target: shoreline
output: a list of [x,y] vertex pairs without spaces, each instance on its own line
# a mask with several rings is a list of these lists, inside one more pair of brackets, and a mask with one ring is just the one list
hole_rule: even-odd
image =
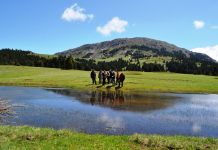
[[[175,91],[169,91],[157,90],[153,90],[137,89],[121,89],[123,88],[115,89],[99,88],[98,87],[94,88],[83,88],[83,89],[60,85],[44,84],[36,84],[20,83],[0,83],[0,86],[13,86],[30,87],[53,88],[65,88],[74,90],[83,91],[105,91],[109,90],[114,91],[119,90],[124,92],[128,92],[143,93],[164,93],[181,94],[200,94],[205,95],[214,94],[218,95],[218,90],[216,94],[216,92],[207,93],[199,92],[191,92]],[[96,84],[95,86],[97,86]]]
[[194,137],[178,135],[172,136],[155,135],[143,134],[125,135],[121,136],[107,135],[98,134],[92,135],[81,133],[76,133],[75,131],[67,129],[57,130],[49,128],[44,128],[24,126],[16,126],[0,125],[0,144],[1,142],[0,149],[21,149],[25,147],[27,149],[81,149],[218,149],[218,139],[210,137]]

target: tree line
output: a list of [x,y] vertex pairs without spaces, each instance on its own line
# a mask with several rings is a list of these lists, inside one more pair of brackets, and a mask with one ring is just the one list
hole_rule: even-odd
[[166,62],[166,66],[168,70],[168,71],[172,72],[188,74],[197,74],[210,75],[217,76],[218,74],[218,64],[216,63],[205,60],[200,60],[199,58],[195,58],[193,57],[187,58],[182,55],[177,55],[176,57],[172,58],[173,59],[169,62]]
[[[123,60],[121,57],[120,59],[108,62],[104,61],[100,61],[96,62],[96,60],[92,59],[74,58],[70,56],[61,56],[50,58],[41,57],[36,55],[31,55],[32,53],[31,51],[27,51],[8,49],[2,49],[0,52],[0,65],[14,65],[18,66],[23,65],[23,66],[46,67],[53,68],[70,69],[74,69],[90,71],[91,69],[100,70],[109,70],[109,69],[121,71],[142,71],[146,72],[159,71],[167,71],[179,73],[190,74],[198,74],[211,75],[218,76],[218,64],[216,63],[205,60],[201,60],[197,58],[192,57],[188,58],[183,55],[179,55],[179,54],[172,58],[172,60],[166,63],[166,69],[163,65],[155,63],[146,63],[140,64],[139,58],[135,58],[136,63],[132,63],[132,59],[128,60]],[[143,48],[147,50],[145,46]],[[198,66],[197,63],[195,63],[198,62]],[[164,62],[165,64],[165,59]]]

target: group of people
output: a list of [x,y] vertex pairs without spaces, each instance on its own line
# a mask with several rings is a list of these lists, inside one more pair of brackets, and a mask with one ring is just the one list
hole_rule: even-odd
[[[98,75],[99,80],[99,84],[101,84],[102,82],[103,87],[106,83],[106,79],[107,79],[107,83],[109,84],[112,83],[114,87],[116,83],[116,86],[118,82],[119,84],[119,88],[120,86],[121,83],[123,87],[123,83],[125,79],[125,76],[122,71],[120,75],[118,71],[117,71],[116,75],[114,70],[112,71],[110,70],[106,73],[105,69],[103,72],[101,69]],[[96,74],[94,68],[91,73],[92,82],[93,84],[95,83],[96,85]],[[116,77],[116,82],[115,80]],[[103,83],[102,81],[103,79]]]

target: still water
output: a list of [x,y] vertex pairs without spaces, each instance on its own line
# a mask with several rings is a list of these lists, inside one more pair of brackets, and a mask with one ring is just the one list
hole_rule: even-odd
[[208,94],[209,95],[197,94],[183,94],[161,93],[124,93],[120,90],[114,91],[100,91],[96,90],[91,92],[79,91],[68,89],[48,88],[26,87],[20,87],[0,86],[0,97],[6,100],[10,100],[11,104],[26,105],[25,107],[12,108],[16,111],[17,118],[7,118],[8,121],[15,122],[11,125],[24,125],[42,127],[48,127],[58,129],[69,128],[77,132],[81,132],[91,134],[124,135],[130,135],[136,133],[170,135],[176,135],[178,134],[192,136],[205,136],[218,137],[218,95]]

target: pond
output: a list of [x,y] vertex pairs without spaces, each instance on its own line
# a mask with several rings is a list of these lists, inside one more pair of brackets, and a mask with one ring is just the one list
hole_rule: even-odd
[[[218,137],[218,95],[208,94],[184,94],[162,93],[133,93],[129,92],[125,93],[121,90],[113,91],[101,91],[97,90],[92,92],[80,91],[70,89],[50,88],[3,86],[0,86],[0,94],[2,99],[10,100],[12,104],[25,105],[27,106],[23,107],[12,108],[16,111],[15,118],[7,118],[8,121],[15,122],[11,125],[24,125],[42,127],[48,127],[56,129],[61,129],[66,128],[71,129],[77,132],[92,134],[121,135],[131,135],[135,133],[144,134],[179,135],[196,136],[205,136]],[[7,125],[11,123],[3,123]]]

